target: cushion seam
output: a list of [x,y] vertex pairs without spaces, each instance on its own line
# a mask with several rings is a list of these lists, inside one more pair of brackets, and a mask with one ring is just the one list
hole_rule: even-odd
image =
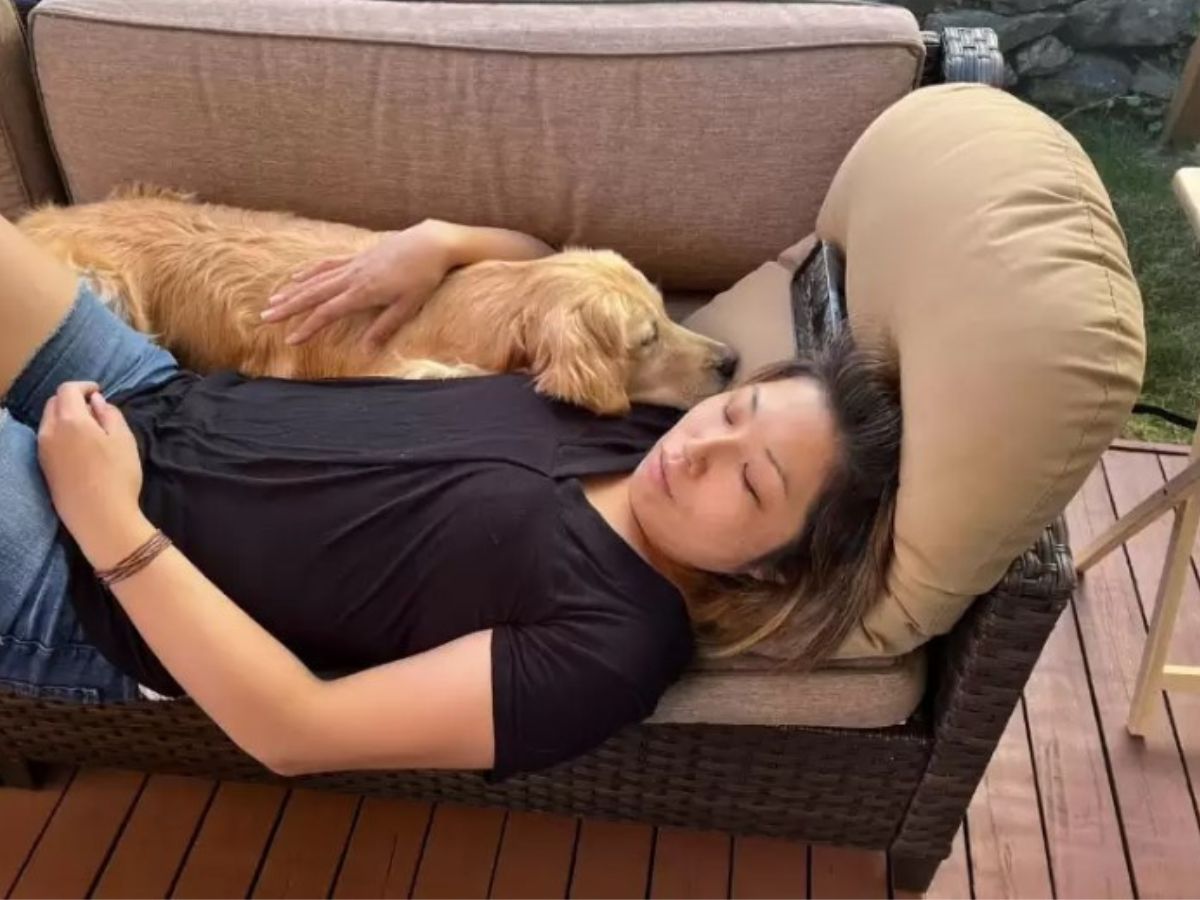
[[28,47],[29,67],[37,104],[40,111],[48,146],[57,172],[61,180],[67,203],[74,202],[74,190],[71,180],[71,175],[63,162],[62,156],[58,148],[55,133],[51,119],[51,112],[46,100],[38,70],[37,47],[35,32],[37,23],[41,17],[36,15],[37,6],[30,17]]
[[[34,199],[22,167],[20,157],[10,136],[10,127],[7,116],[0,115],[0,137],[3,141],[4,150],[12,161],[18,184],[23,195],[26,206],[31,205]],[[22,46],[28,56],[28,47],[25,43],[25,39],[20,30],[21,26],[18,21],[16,39]]]
[[32,203],[32,197],[20,161],[10,137],[10,130],[7,120],[0,115],[0,141],[2,141],[5,153],[12,162],[12,168],[16,176],[16,180],[23,197],[26,207]]
[[386,47],[407,47],[430,50],[455,50],[471,53],[481,52],[515,56],[612,59],[627,58],[665,58],[691,56],[710,56],[795,51],[839,49],[886,48],[906,50],[914,60],[924,61],[924,46],[919,41],[919,34],[910,42],[893,37],[872,41],[865,40],[794,45],[780,44],[671,52],[644,52],[628,51],[593,53],[589,52],[543,51],[425,42],[413,38],[390,40],[354,37],[342,34],[308,35],[285,31],[262,32],[171,24],[139,22],[56,10],[45,11],[39,16],[36,7],[32,18],[35,23],[42,18],[91,23],[137,29],[253,39],[271,39],[349,43]]

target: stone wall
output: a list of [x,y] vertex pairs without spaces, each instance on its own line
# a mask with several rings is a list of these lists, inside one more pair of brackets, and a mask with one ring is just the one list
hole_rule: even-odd
[[1054,107],[1077,107],[1116,98],[1155,115],[1172,96],[1179,73],[1196,33],[1200,10],[1200,0],[892,0],[912,9],[927,29],[948,26],[987,26],[996,30],[1009,65],[1009,86],[1039,105]]

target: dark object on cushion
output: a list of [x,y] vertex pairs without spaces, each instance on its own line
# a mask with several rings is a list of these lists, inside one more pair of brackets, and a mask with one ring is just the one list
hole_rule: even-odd
[[826,242],[819,242],[812,252],[796,271],[791,284],[791,294],[798,356],[808,356],[841,330],[846,320],[846,303],[844,289],[844,263],[839,249]]

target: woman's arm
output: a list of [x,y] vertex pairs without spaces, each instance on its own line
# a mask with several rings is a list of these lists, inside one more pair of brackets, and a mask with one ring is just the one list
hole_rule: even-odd
[[[114,593],[152,650],[198,705],[245,751],[276,772],[290,775],[335,769],[423,767],[490,768],[494,756],[490,632],[478,632],[423,654],[328,682],[320,679],[199,572],[178,550],[168,549],[139,573],[114,586]],[[134,442],[118,410],[104,402],[94,385],[68,384],[48,404],[39,438],[39,455],[60,516],[95,569],[113,568],[155,531],[136,506],[142,476]]]
[[467,226],[433,220],[429,220],[424,226],[442,231],[451,268],[489,260],[501,260],[520,261],[540,258],[554,253],[552,247],[539,239],[523,233],[506,229],[476,226]]
[[[430,652],[334,680],[323,681],[201,574],[178,550],[171,547],[140,573],[114,586],[114,594],[152,650],[180,685],[234,742],[273,771],[286,775],[363,768],[489,768],[493,760],[490,631],[473,634]],[[155,528],[139,514],[115,525],[111,534],[80,546],[96,568],[114,565],[151,535]]]
[[280,322],[302,313],[309,313],[286,339],[292,344],[303,343],[331,322],[351,312],[374,308],[381,310],[364,337],[370,342],[382,344],[417,312],[450,271],[458,267],[488,260],[530,260],[551,254],[553,249],[535,237],[504,229],[466,226],[435,220],[427,220],[406,230],[386,234],[373,247],[353,256],[328,258],[294,275],[292,281],[270,298],[262,316],[268,322]]

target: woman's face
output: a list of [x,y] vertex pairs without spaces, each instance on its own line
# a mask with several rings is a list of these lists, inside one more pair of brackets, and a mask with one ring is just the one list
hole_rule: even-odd
[[633,473],[629,491],[634,515],[652,546],[678,564],[711,572],[734,573],[799,535],[807,511],[821,489],[836,453],[836,428],[822,388],[814,379],[800,377],[746,386],[707,399],[690,410],[652,449]]

